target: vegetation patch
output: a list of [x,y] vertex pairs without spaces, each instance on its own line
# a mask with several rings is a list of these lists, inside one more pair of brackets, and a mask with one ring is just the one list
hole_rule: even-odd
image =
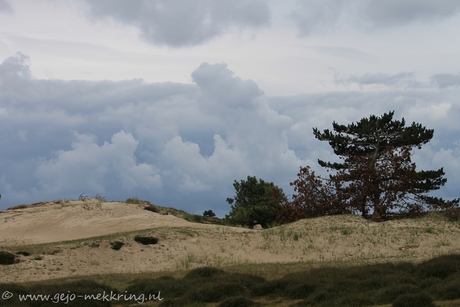
[[134,239],[137,242],[144,245],[151,245],[156,244],[158,243],[158,239],[156,237],[150,236],[135,236]]
[[18,255],[27,256],[28,256],[32,255],[28,252],[26,251],[19,251],[15,253]]
[[398,296],[398,298],[394,301],[392,306],[395,307],[435,307],[433,300],[430,296],[424,293],[418,293],[416,294],[405,294]]
[[4,251],[0,251],[0,265],[10,265],[15,263],[15,255],[11,253]]
[[123,242],[119,241],[113,241],[115,242],[110,242],[111,247],[113,250],[117,250],[117,251],[121,249],[121,248],[124,244]]
[[[83,293],[87,294],[103,292],[128,293],[138,296],[144,294],[160,295],[162,299],[157,306],[265,306],[267,301],[273,302],[269,305],[274,307],[276,302],[283,302],[281,306],[311,306],[322,307],[339,306],[343,307],[380,305],[399,307],[432,307],[434,300],[443,301],[442,306],[456,306],[444,301],[460,299],[460,272],[451,273],[457,270],[457,260],[460,255],[449,255],[435,258],[420,264],[402,263],[396,264],[388,263],[347,267],[320,267],[288,274],[278,278],[267,280],[261,276],[231,272],[211,267],[203,267],[192,270],[182,277],[163,276],[156,278],[144,278],[133,280],[125,289],[117,289],[89,280],[84,280],[69,282],[41,282],[24,285],[0,285],[0,292],[8,290],[16,296],[20,293],[41,294],[67,293],[71,290],[75,294]],[[431,273],[434,263],[446,272],[440,277],[433,277]],[[9,300],[7,306],[24,306],[23,302]],[[119,302],[122,306],[133,305],[138,302]],[[94,306],[110,306],[102,302],[94,302]],[[71,303],[69,306],[86,306],[83,300],[82,305]],[[55,306],[50,304],[41,306]]]

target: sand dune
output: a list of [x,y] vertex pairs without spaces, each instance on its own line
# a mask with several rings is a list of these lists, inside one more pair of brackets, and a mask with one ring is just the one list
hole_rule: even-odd
[[[419,219],[393,221],[381,223],[375,223],[354,215],[331,216],[302,220],[291,224],[264,230],[253,230],[244,228],[192,223],[171,215],[165,215],[145,210],[143,205],[87,200],[44,204],[0,212],[0,250],[13,252],[28,251],[30,256],[18,255],[18,263],[11,265],[0,265],[0,282],[16,282],[93,274],[116,273],[155,272],[166,270],[187,269],[207,265],[220,267],[250,263],[308,262],[317,263],[333,261],[347,263],[414,260],[424,260],[440,254],[460,253],[460,223],[448,221],[438,215],[433,215]],[[155,245],[142,245],[133,240],[136,233],[160,239]],[[124,242],[123,247],[118,251],[110,248],[113,241]]]

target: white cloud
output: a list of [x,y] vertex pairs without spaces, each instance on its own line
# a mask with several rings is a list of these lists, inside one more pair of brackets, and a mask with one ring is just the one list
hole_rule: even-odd
[[134,154],[138,143],[129,132],[120,131],[112,136],[111,143],[104,142],[100,147],[96,142],[96,136],[75,133],[75,140],[72,144],[72,150],[59,150],[52,159],[43,159],[37,169],[35,175],[37,177],[40,188],[50,194],[66,192],[73,192],[77,190],[95,193],[106,193],[109,189],[116,194],[116,189],[121,189],[128,193],[140,189],[161,189],[161,179],[154,166],[143,163],[137,163]]
[[351,84],[357,84],[362,90],[364,86],[381,85],[387,87],[404,88],[408,88],[427,87],[421,82],[416,80],[415,74],[412,72],[408,73],[404,72],[391,75],[379,72],[371,74],[369,73],[359,77],[353,76],[346,78],[341,78],[335,77],[335,83],[338,84],[348,85]]
[[111,18],[119,22],[134,26],[140,30],[142,38],[155,45],[164,45],[172,47],[181,47],[198,45],[208,41],[233,29],[258,28],[269,25],[270,21],[269,10],[266,1],[258,0],[235,0],[231,1],[221,0],[198,0],[194,1],[184,0],[163,1],[137,0],[108,0],[92,1],[86,0],[89,17],[95,20],[107,18]]

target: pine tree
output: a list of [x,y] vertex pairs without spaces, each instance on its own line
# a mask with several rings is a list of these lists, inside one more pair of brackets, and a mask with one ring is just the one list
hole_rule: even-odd
[[[333,189],[335,193],[323,193],[319,194],[327,197],[323,211],[329,214],[351,211],[358,212],[367,217],[372,210],[374,219],[379,220],[389,217],[393,213],[406,213],[414,216],[424,211],[427,206],[458,205],[459,199],[449,203],[439,198],[427,196],[428,192],[438,189],[446,183],[443,168],[432,171],[416,171],[416,165],[411,160],[411,155],[413,148],[420,148],[431,140],[435,130],[425,128],[420,124],[414,122],[410,126],[406,126],[405,120],[393,120],[393,111],[379,117],[372,115],[359,121],[346,126],[333,122],[333,132],[328,129],[321,132],[316,128],[313,129],[314,136],[321,141],[327,141],[342,162],[326,162],[319,159],[318,163],[323,167],[336,172],[327,179],[321,178],[313,174],[304,181],[300,178],[290,184],[295,186],[295,191],[299,192],[301,187],[315,185],[317,191],[329,191]],[[294,195],[293,204],[298,207],[300,203],[304,206],[312,206],[311,202],[301,201],[306,197],[302,192]],[[306,168],[301,168],[299,175],[306,172]]]

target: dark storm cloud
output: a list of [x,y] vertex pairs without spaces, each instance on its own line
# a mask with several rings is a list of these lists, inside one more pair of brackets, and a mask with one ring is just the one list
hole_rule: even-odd
[[266,1],[260,0],[234,0],[230,1],[224,0],[172,0],[168,1],[154,0],[108,0],[92,1],[86,0],[90,18],[95,19],[111,18],[119,22],[136,27],[140,30],[142,38],[155,45],[166,45],[172,47],[178,47],[193,46],[201,44],[232,29],[259,28],[270,24],[269,8]]
[[232,182],[253,175],[281,186],[288,194],[293,193],[288,183],[293,181],[300,166],[309,165],[318,171],[317,159],[330,160],[336,159],[328,146],[314,139],[311,128],[329,129],[333,121],[346,124],[368,116],[395,110],[398,118],[405,117],[408,122],[417,121],[435,130],[435,137],[421,153],[414,156],[420,169],[434,169],[445,166],[448,184],[442,192],[444,197],[455,197],[460,179],[460,145],[458,119],[460,115],[459,86],[443,90],[437,87],[399,87],[400,83],[412,78],[412,74],[375,75],[359,78],[354,82],[388,85],[385,91],[371,92],[331,92],[322,94],[267,98],[255,81],[239,78],[224,63],[216,64],[203,63],[191,73],[193,84],[166,83],[146,83],[141,80],[109,81],[72,81],[36,79],[31,73],[27,56],[19,53],[4,60],[0,65],[0,189],[2,196],[1,208],[18,204],[63,198],[76,198],[82,193],[93,196],[98,193],[110,200],[123,200],[129,197],[145,198],[160,205],[171,206],[197,213],[211,209],[221,216],[230,210],[224,199],[234,194]]
[[434,83],[436,83],[437,86],[442,89],[449,87],[459,87],[460,85],[460,74],[436,74],[431,77],[431,78]]
[[[298,163],[294,153],[289,150],[284,133],[291,124],[290,118],[279,115],[269,108],[262,92],[254,81],[239,78],[223,64],[201,64],[192,74],[194,85],[167,83],[148,84],[139,80],[113,81],[69,81],[36,79],[31,75],[28,57],[19,53],[4,60],[0,67],[0,168],[3,172],[0,177],[0,189],[4,195],[2,206],[45,199],[76,197],[81,193],[93,195],[99,193],[110,199],[123,199],[134,195],[151,199],[165,205],[194,206],[191,210],[209,209],[210,203],[224,203],[225,198],[230,196],[232,181],[257,173],[274,180],[287,170],[294,172]],[[187,195],[197,195],[207,201],[199,204]]]
[[460,2],[456,0],[353,0],[346,1],[342,0],[298,0],[296,6],[291,12],[290,17],[296,25],[299,32],[299,36],[305,36],[315,32],[327,30],[338,25],[341,20],[359,27],[372,29],[393,27],[410,24],[416,22],[424,23],[438,21],[455,15],[460,12]]

